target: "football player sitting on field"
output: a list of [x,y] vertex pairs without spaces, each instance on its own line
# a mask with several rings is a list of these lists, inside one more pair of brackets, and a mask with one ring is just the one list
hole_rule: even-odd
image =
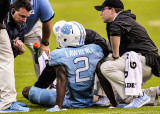
[[[57,82],[56,86],[56,90],[57,91],[38,88],[34,86],[30,87],[26,87],[23,92],[24,97],[34,103],[44,104],[48,103],[49,104],[53,104],[53,108],[47,110],[47,112],[52,112],[59,111],[63,108],[61,107],[70,108],[78,108],[91,107],[93,104],[93,90],[96,67],[98,63],[103,57],[104,56],[103,51],[100,46],[94,44],[84,45],[84,41],[86,36],[86,32],[84,28],[81,24],[78,23],[73,21],[69,22],[66,22],[62,21],[56,28],[56,39],[58,44],[57,44],[59,49],[57,49],[51,52],[49,56],[49,66],[54,66],[51,68],[56,70]],[[98,73],[96,74],[99,76],[102,74]],[[42,72],[42,76],[43,74],[45,72]]]

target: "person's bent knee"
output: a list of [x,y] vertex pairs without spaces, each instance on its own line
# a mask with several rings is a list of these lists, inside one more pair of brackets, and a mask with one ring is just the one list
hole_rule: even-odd
[[32,86],[32,88],[30,89],[28,98],[30,102],[37,104],[50,106],[54,106],[56,104],[56,100],[57,94],[56,96],[56,91],[54,90],[43,89]]
[[116,69],[111,65],[110,65],[109,61],[102,63],[101,67],[100,68],[100,69],[102,73],[106,78],[110,76],[110,73],[114,70],[112,69]]
[[31,88],[31,86],[27,86],[29,87],[25,87],[22,92],[22,95],[28,100],[29,100],[28,95],[29,97],[29,92]]

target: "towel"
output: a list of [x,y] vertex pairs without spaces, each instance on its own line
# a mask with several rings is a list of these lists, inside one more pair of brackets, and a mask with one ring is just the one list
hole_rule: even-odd
[[40,75],[46,66],[47,61],[48,63],[48,57],[46,53],[44,51],[38,59],[40,70]]
[[141,61],[137,53],[133,51],[128,52],[124,53],[127,54],[128,57],[127,57],[125,69],[125,95],[130,95],[137,96],[142,95],[142,88],[141,90],[142,82],[142,68]]

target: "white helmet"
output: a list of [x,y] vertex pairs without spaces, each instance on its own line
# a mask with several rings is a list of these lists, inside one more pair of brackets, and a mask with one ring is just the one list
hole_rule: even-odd
[[[58,48],[62,48],[70,46],[75,47],[81,46],[84,45],[84,41],[86,36],[86,32],[83,26],[77,22],[73,21],[69,21],[71,22],[64,22],[66,23],[62,22],[63,23],[59,22],[56,23],[60,23],[59,27],[61,26],[61,28],[60,30],[58,27],[57,31],[58,30],[55,35],[56,35],[56,39],[58,43],[58,45],[57,43]],[[60,25],[64,25],[62,26]]]
[[67,22],[63,20],[56,22],[53,27],[53,31],[56,37],[59,36],[61,27]]

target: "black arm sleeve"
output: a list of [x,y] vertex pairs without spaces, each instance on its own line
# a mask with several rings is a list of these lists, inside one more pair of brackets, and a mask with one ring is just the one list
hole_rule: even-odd
[[0,23],[2,23],[5,17],[6,16],[10,6],[10,1],[8,0],[0,0]]
[[104,54],[104,57],[106,57],[110,54],[108,53],[111,53],[111,47],[108,41],[107,41],[96,32],[92,30],[88,29],[84,29],[86,30],[86,35],[85,44],[95,44],[99,45],[102,49]]
[[56,78],[56,72],[54,68],[52,67],[54,66],[51,66],[47,65],[46,68],[45,68],[37,81],[38,82],[35,82],[34,86],[37,87],[41,88],[45,88],[49,87],[50,84],[53,83],[53,82]]

